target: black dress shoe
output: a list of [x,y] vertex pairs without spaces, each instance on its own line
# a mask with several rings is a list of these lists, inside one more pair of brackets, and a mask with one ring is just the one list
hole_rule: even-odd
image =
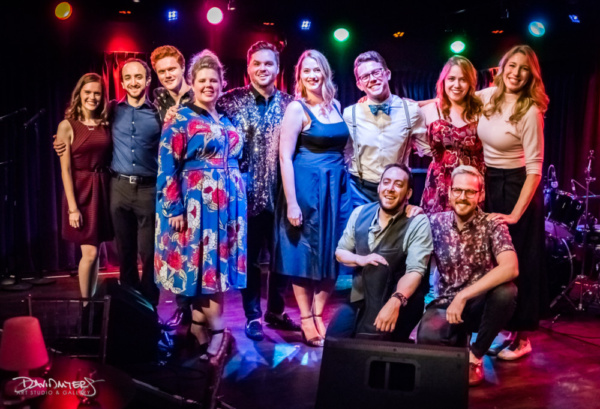
[[271,326],[278,329],[292,331],[301,331],[300,325],[295,322],[291,319],[287,313],[283,313],[283,318],[280,318],[276,315],[272,313],[267,311],[264,317],[265,322]]
[[192,319],[191,315],[191,311],[189,307],[184,308],[178,307],[173,314],[164,324],[167,327],[173,329],[181,325],[187,325],[191,323]]
[[264,334],[261,323],[257,320],[253,320],[246,323],[245,328],[245,333],[248,338],[255,341],[260,341],[264,339]]

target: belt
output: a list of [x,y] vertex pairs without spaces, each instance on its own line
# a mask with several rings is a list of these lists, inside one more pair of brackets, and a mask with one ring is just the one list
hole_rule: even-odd
[[127,180],[130,184],[139,185],[155,185],[158,178],[151,176],[143,176],[127,175],[116,173],[112,176],[119,180]]

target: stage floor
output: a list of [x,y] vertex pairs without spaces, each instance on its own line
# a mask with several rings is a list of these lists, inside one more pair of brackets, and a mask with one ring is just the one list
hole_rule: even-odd
[[[553,325],[548,321],[542,321],[542,328],[531,337],[533,353],[517,362],[506,362],[485,356],[486,379],[483,385],[469,389],[470,408],[481,409],[493,408],[514,409],[518,408],[571,409],[583,409],[600,408],[600,316],[591,310],[583,313],[566,313]],[[265,326],[265,339],[260,342],[254,342],[246,338],[243,331],[245,321],[239,291],[231,291],[226,294],[225,309],[225,318],[237,341],[232,356],[226,366],[220,392],[223,402],[237,409],[312,409],[315,403],[322,349],[308,347],[302,343],[300,333],[275,330]],[[35,295],[54,296],[78,296],[77,278],[66,275],[50,286],[34,287],[30,292]],[[0,318],[1,322],[21,311],[20,300],[29,293],[0,292]],[[335,291],[325,317],[326,323],[335,309],[347,296],[347,289]],[[164,318],[168,317],[174,307],[172,295],[164,294],[158,313]],[[290,290],[287,297],[287,312],[295,319],[299,321],[299,312]],[[116,275],[103,273],[101,279]]]

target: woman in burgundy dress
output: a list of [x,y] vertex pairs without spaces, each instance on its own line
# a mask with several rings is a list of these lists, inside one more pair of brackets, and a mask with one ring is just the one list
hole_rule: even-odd
[[108,105],[105,87],[100,76],[94,73],[87,73],[80,78],[72,94],[70,103],[65,114],[65,118],[58,126],[57,139],[66,145],[66,151],[60,158],[62,179],[65,193],[62,209],[63,214],[62,235],[64,239],[80,245],[82,254],[78,269],[80,289],[82,297],[93,297],[97,281],[98,265],[98,248],[101,243],[112,239],[113,233],[109,210],[109,188],[110,176],[108,172],[111,158],[112,142],[106,120]]
[[422,197],[421,206],[428,215],[439,212],[451,210],[448,198],[448,190],[450,186],[452,172],[458,165],[467,165],[474,166],[484,176],[485,166],[483,158],[483,146],[477,135],[478,118],[482,110],[482,102],[475,94],[477,78],[476,71],[469,60],[461,56],[453,56],[447,61],[442,70],[436,85],[437,95],[435,102],[422,107],[428,129],[428,135],[433,160],[429,167],[424,191]]

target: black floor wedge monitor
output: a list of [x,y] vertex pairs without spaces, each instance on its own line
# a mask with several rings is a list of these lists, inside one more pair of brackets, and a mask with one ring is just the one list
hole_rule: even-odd
[[365,409],[369,408],[386,409],[463,409],[468,407],[468,348],[426,346],[357,339],[344,339],[328,338],[326,342],[322,360],[316,408],[321,409],[341,408],[346,409]]

